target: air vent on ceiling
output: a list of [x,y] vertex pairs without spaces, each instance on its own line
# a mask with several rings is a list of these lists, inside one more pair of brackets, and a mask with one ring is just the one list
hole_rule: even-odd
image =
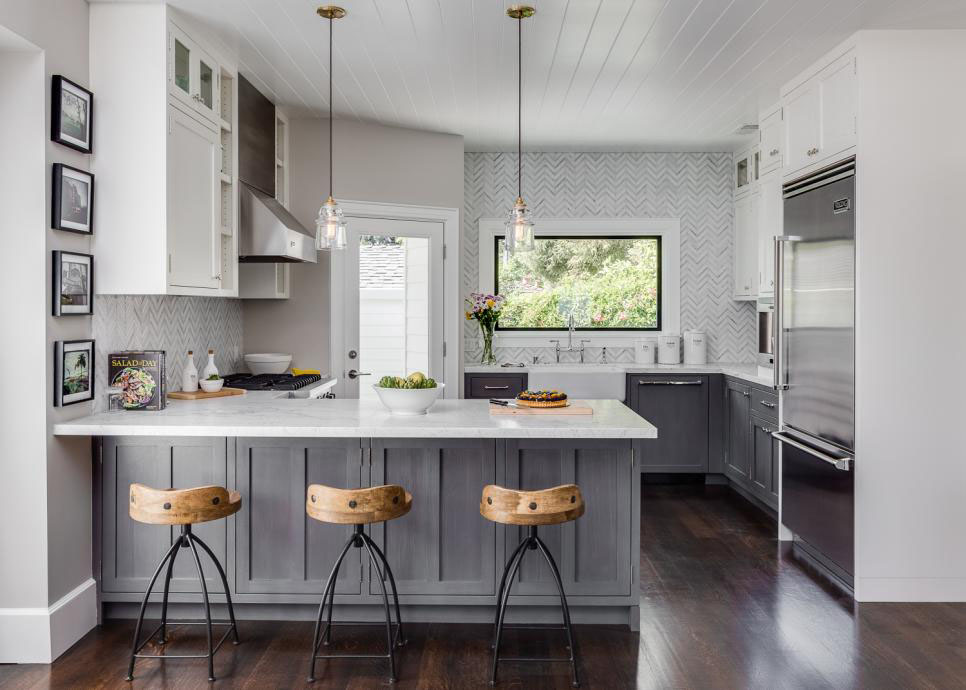
[[735,130],[734,134],[742,136],[752,134],[758,131],[759,128],[757,124],[746,124],[739,127]]

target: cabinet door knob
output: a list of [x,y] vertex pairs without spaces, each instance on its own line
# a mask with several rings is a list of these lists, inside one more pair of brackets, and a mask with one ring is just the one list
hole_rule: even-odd
[[770,150],[769,155],[773,157],[779,154],[779,149],[775,148],[777,149]]

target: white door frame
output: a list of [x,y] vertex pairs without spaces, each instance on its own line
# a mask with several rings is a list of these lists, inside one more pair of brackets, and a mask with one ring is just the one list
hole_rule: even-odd
[[[441,222],[443,226],[444,244],[443,256],[444,322],[443,326],[444,348],[443,367],[445,384],[444,397],[458,399],[460,390],[460,334],[462,310],[459,263],[460,251],[459,209],[375,202],[339,200],[348,224],[355,218],[374,218]],[[345,301],[341,298],[345,288],[345,252],[331,251],[330,256],[329,289],[330,301],[330,373],[339,379],[334,391],[337,396],[344,397],[345,312]]]

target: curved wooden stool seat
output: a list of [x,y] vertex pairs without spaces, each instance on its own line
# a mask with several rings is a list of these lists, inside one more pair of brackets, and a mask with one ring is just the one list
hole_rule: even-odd
[[[233,634],[233,644],[240,643],[226,574],[216,555],[191,529],[194,524],[225,518],[237,512],[243,506],[240,494],[220,486],[205,486],[186,489],[157,489],[140,484],[131,484],[129,491],[129,513],[131,518],[142,523],[161,525],[181,525],[181,531],[158,565],[144,595],[137,620],[126,680],[133,680],[135,661],[139,658],[198,658],[207,659],[209,681],[214,681],[213,656],[229,636]],[[201,589],[205,621],[198,623],[178,623],[178,625],[206,625],[207,639],[207,653],[190,655],[140,653],[142,648],[158,635],[157,644],[166,645],[168,596],[176,557],[181,549],[191,549]],[[215,567],[223,585],[230,622],[212,622],[208,589],[198,548],[205,552]],[[145,640],[140,640],[145,611],[153,588],[161,572],[166,568],[161,609],[161,623]],[[213,641],[212,626],[228,626],[218,642]]]
[[230,491],[220,486],[206,486],[187,489],[157,489],[140,484],[131,484],[130,489],[129,511],[131,518],[142,523],[170,525],[184,525],[202,523],[227,517],[237,512],[242,507],[242,500],[238,491]]
[[493,485],[484,486],[480,507],[480,514],[489,520],[503,524],[534,526],[559,524],[577,519],[584,514],[585,506],[579,487],[573,483],[542,490],[532,491],[515,490]]
[[494,652],[490,685],[496,685],[502,635],[510,591],[525,554],[532,550],[538,550],[546,562],[554,579],[559,595],[564,624],[559,628],[567,633],[569,657],[522,657],[504,658],[503,661],[528,662],[570,662],[573,686],[578,688],[577,652],[569,612],[569,608],[558,568],[549,550],[537,533],[540,526],[561,524],[575,520],[585,513],[585,504],[579,487],[573,483],[542,490],[515,490],[493,485],[484,486],[479,513],[490,521],[508,525],[526,526],[526,534],[508,559],[498,589],[492,648]]
[[[308,678],[308,682],[314,682],[316,659],[385,658],[389,661],[390,682],[396,681],[394,649],[404,645],[400,608],[394,576],[384,553],[365,530],[365,525],[377,522],[384,522],[404,516],[411,510],[413,498],[402,486],[388,485],[356,489],[343,489],[317,484],[308,486],[306,497],[306,514],[319,522],[355,526],[330,572],[324,588],[315,626]],[[319,655],[320,645],[329,645],[331,641],[332,617],[336,584],[340,567],[348,552],[352,547],[365,549],[374,574],[380,585],[384,604],[387,651],[385,655],[351,653]],[[392,592],[396,621],[394,633],[386,582],[387,578]],[[323,621],[327,607],[328,613],[324,628]]]
[[342,489],[316,484],[308,486],[306,502],[306,512],[313,519],[327,523],[361,525],[392,520],[407,514],[412,507],[412,496],[399,485],[385,485],[376,487],[357,489]]

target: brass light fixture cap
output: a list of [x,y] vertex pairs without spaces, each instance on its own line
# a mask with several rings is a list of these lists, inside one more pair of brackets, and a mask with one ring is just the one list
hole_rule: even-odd
[[507,9],[506,14],[513,19],[519,19],[531,17],[535,14],[535,10],[532,6],[524,5],[512,5]]
[[325,5],[317,8],[317,14],[322,17],[328,19],[340,19],[345,17],[347,13],[344,8],[332,5]]

